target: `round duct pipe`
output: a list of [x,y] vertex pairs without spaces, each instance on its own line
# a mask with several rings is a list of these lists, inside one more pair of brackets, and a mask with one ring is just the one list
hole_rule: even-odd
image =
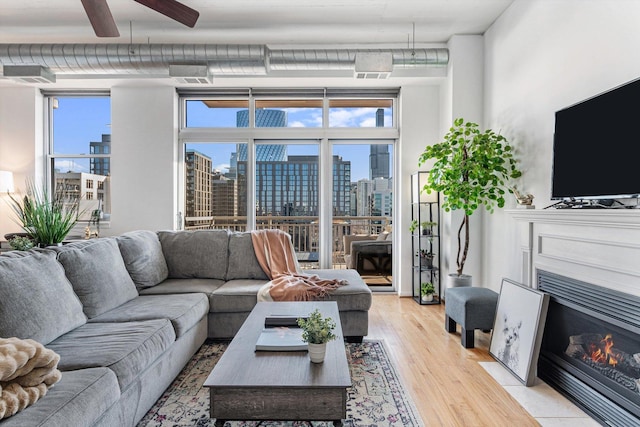
[[56,74],[130,75],[143,74],[169,76],[169,64],[191,65],[207,64],[212,75],[266,75],[268,71],[325,70],[353,70],[357,52],[392,54],[393,67],[442,67],[447,65],[449,57],[447,48],[398,49],[270,49],[263,45],[170,44],[0,44],[0,65],[38,65],[46,67]]

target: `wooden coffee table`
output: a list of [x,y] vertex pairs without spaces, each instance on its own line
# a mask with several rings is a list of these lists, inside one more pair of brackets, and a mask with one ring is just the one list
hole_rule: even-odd
[[[203,385],[210,388],[210,417],[216,419],[215,426],[222,426],[226,420],[330,421],[339,427],[346,416],[347,388],[352,386],[340,323],[339,312],[335,301],[327,302],[262,302],[257,304],[224,353]],[[329,316],[336,321],[337,327],[335,332],[338,338],[328,343],[325,361],[320,364],[311,363],[307,352],[255,352],[255,343],[263,328],[265,316],[280,314],[305,316],[317,308],[325,316]]]

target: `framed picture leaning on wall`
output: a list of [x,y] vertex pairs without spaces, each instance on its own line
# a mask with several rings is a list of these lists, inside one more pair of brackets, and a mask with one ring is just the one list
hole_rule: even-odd
[[526,386],[531,386],[535,383],[537,361],[545,323],[549,299],[549,295],[534,289],[526,287],[505,277],[502,281],[491,338],[489,351],[491,355],[521,381]]

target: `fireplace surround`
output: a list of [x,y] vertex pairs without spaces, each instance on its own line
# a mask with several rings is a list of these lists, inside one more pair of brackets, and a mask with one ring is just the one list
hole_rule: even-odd
[[514,221],[513,226],[508,228],[515,250],[508,254],[510,277],[519,278],[523,284],[546,291],[551,295],[545,331],[557,332],[559,342],[554,343],[549,336],[544,337],[538,364],[538,376],[567,397],[603,425],[628,426],[639,426],[638,397],[606,375],[610,375],[634,386],[627,377],[634,373],[635,365],[631,363],[630,372],[619,372],[609,367],[596,367],[607,374],[597,379],[589,378],[595,368],[586,366],[577,356],[582,356],[585,348],[610,346],[616,358],[621,354],[632,358],[640,351],[637,347],[640,324],[640,209],[563,210],[517,209],[506,211]]
[[538,269],[538,289],[551,295],[538,364],[538,376],[560,392],[604,425],[619,426],[640,426],[640,298]]

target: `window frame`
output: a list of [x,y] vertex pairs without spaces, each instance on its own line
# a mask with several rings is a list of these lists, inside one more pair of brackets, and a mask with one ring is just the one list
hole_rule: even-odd
[[[333,145],[343,142],[369,144],[387,144],[393,147],[393,165],[394,177],[400,172],[398,158],[400,131],[398,116],[399,88],[362,90],[358,89],[291,89],[237,89],[230,92],[224,91],[178,90],[179,100],[179,133],[178,140],[179,150],[178,197],[179,217],[184,218],[185,194],[184,170],[186,145],[190,143],[218,143],[241,142],[248,144],[247,188],[254,189],[247,194],[247,207],[256,205],[255,191],[256,179],[255,147],[257,143],[268,143],[272,141],[287,144],[303,141],[313,141],[319,144],[319,193],[324,194],[333,188]],[[288,127],[269,128],[265,127],[255,127],[255,104],[257,99],[271,100],[279,98],[292,99],[304,99],[305,96],[322,99],[323,126],[310,128]],[[195,99],[207,100],[226,99],[249,99],[249,126],[240,128],[186,128],[186,101]],[[358,100],[368,98],[390,99],[392,104],[392,127],[329,127],[329,105],[331,99]],[[319,241],[332,241],[332,200],[321,197],[319,201]],[[331,248],[327,245],[322,245],[320,252],[319,268],[331,268]],[[256,209],[247,209],[247,230],[254,230],[256,226]],[[393,197],[392,212],[399,212],[398,197]],[[393,192],[397,193],[399,186],[399,180],[395,178]]]
[[[58,98],[99,98],[97,97],[111,98],[110,90],[94,90],[70,91],[64,90],[56,91],[42,90],[44,109],[44,136],[43,140],[44,146],[44,177],[45,185],[49,194],[53,194],[56,185],[55,170],[55,163],[56,159],[86,159],[90,161],[97,158],[108,159],[111,166],[111,148],[107,154],[92,154],[89,146],[86,153],[54,153],[54,111],[58,105]],[[111,211],[107,219],[101,221],[101,227],[110,228]],[[80,219],[77,224],[88,224],[91,219]],[[96,198],[94,200],[100,200]]]

